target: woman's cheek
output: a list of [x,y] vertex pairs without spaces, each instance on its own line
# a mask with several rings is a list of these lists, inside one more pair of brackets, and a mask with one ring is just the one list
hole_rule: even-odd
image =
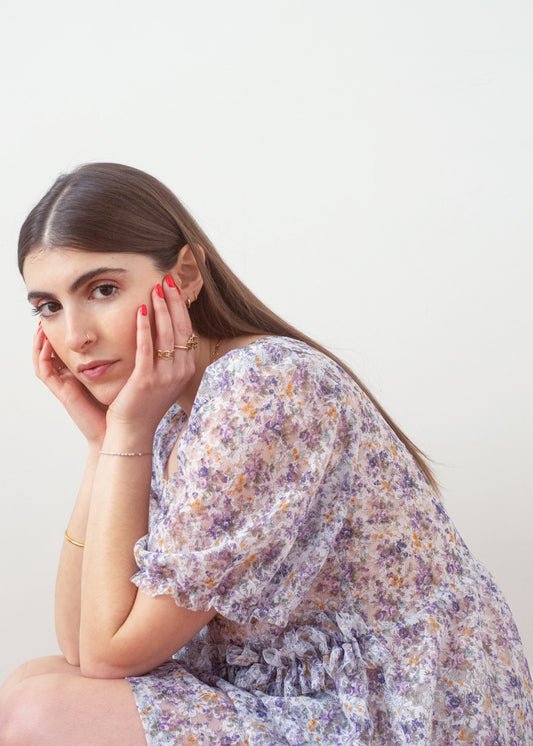
[[154,339],[155,325],[153,306],[150,293],[144,290],[137,297],[130,297],[109,305],[106,315],[101,319],[103,333],[126,354],[134,360],[137,346],[137,328],[138,310],[143,303],[147,306],[153,340]]
[[138,305],[131,303],[125,304],[116,304],[110,311],[105,320],[105,325],[110,332],[112,330],[113,335],[117,341],[122,343],[126,341],[130,344],[136,344],[137,322],[137,315]]
[[45,325],[43,325],[43,330],[45,337],[45,345],[47,341],[51,346],[55,356],[59,357],[62,359],[68,358],[70,351],[65,341],[65,334],[61,329],[55,328],[50,329],[49,325],[45,330]]

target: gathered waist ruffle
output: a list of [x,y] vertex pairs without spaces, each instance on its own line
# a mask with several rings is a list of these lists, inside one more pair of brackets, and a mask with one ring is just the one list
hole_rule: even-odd
[[350,687],[361,689],[360,694],[364,695],[367,670],[387,668],[392,662],[390,654],[378,632],[371,630],[359,614],[323,614],[314,620],[313,626],[304,625],[287,631],[277,639],[275,645],[263,646],[247,643],[243,645],[214,643],[203,640],[194,641],[176,655],[175,659],[209,676],[224,679],[235,686],[250,691],[258,690],[274,696],[291,696],[306,695],[327,690],[338,692],[339,682],[353,682]]
[[221,689],[229,696],[241,717],[246,718],[251,711],[256,718],[261,716],[262,701],[268,702],[278,713],[299,712],[299,718],[313,719],[311,713],[318,708],[326,734],[327,718],[342,724],[349,736],[343,743],[367,742],[365,738],[370,739],[376,722],[381,722],[391,744],[401,743],[393,735],[401,732],[403,719],[408,712],[416,718],[422,743],[431,726],[428,705],[433,695],[432,687],[410,686],[407,694],[401,680],[401,669],[386,643],[386,638],[379,630],[370,628],[360,614],[324,612],[314,618],[314,624],[287,630],[275,640],[275,645],[233,644],[225,645],[199,640],[176,655],[176,659],[205,681]]

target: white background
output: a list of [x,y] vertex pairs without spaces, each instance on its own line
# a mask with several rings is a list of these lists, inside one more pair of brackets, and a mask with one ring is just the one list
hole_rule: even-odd
[[60,173],[88,160],[112,160],[143,168],[163,180],[182,198],[232,267],[269,306],[348,360],[411,438],[435,460],[446,507],[468,545],[493,571],[514,612],[530,662],[533,658],[532,344],[533,6],[524,0],[381,1],[341,0],[111,1],[3,0],[0,16],[1,191],[0,215],[2,477],[0,574],[2,589],[0,680],[22,660],[57,651],[52,623],[55,567],[84,461],[85,443],[44,386],[33,377],[29,348],[35,326],[16,267],[16,240],[22,219]]

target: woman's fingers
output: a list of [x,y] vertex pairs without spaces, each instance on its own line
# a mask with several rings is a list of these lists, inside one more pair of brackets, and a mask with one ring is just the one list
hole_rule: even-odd
[[34,335],[32,349],[32,360],[35,374],[40,378],[39,360],[43,344],[44,344],[45,337],[40,324]]
[[40,325],[34,335],[33,354],[33,362],[35,373],[41,380],[45,380],[65,367],[61,360],[54,356],[54,352],[52,346],[45,335]]
[[141,378],[148,380],[149,375],[151,375],[153,367],[153,343],[147,306],[143,304],[138,308],[137,315],[137,335],[136,339],[137,343],[135,365],[134,372],[138,373]]
[[174,336],[173,323],[171,317],[171,310],[169,307],[169,302],[161,285],[159,283],[154,290],[152,295],[155,320],[155,348],[161,352],[158,354],[167,354],[162,358],[158,358],[156,352],[156,362],[161,359],[166,362],[174,359]]
[[172,324],[174,344],[181,345],[185,345],[191,334],[190,318],[187,312],[185,304],[181,296],[181,294],[174,281],[172,275],[168,274],[165,279],[164,284],[164,293]]
[[176,286],[171,275],[167,275],[162,284],[156,286],[152,294],[154,313],[155,334],[154,347],[154,372],[161,383],[172,386],[170,390],[175,390],[176,385],[180,386],[194,373],[195,361],[194,355],[191,351],[184,348],[192,333],[190,318],[179,290]]
[[192,333],[190,318],[187,312],[186,307],[179,290],[176,286],[170,273],[165,279],[162,284],[157,286],[154,292],[154,305],[156,328],[156,350],[161,350],[160,355],[156,360],[173,360],[176,368],[182,368],[188,350],[182,350]]
[[167,275],[163,282],[153,289],[151,298],[154,316],[153,333],[150,328],[149,320],[139,309],[137,332],[137,354],[135,367],[136,371],[145,375],[152,371],[161,371],[161,364],[165,364],[163,370],[168,373],[173,369],[182,367],[183,359],[181,349],[176,349],[175,345],[185,345],[192,332],[189,317],[179,291],[171,275]]

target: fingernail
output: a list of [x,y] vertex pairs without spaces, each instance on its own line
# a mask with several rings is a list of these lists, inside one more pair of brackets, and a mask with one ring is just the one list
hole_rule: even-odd
[[42,321],[39,321],[38,328],[39,329],[43,328],[42,327]]
[[175,283],[171,274],[167,274],[166,279],[165,277],[166,282],[169,287],[174,288],[176,287]]
[[156,290],[157,294],[160,298],[164,298],[164,293],[162,288],[160,284],[157,284],[156,286]]
[[142,304],[140,308],[140,312],[142,316],[147,316],[147,306],[144,304]]

